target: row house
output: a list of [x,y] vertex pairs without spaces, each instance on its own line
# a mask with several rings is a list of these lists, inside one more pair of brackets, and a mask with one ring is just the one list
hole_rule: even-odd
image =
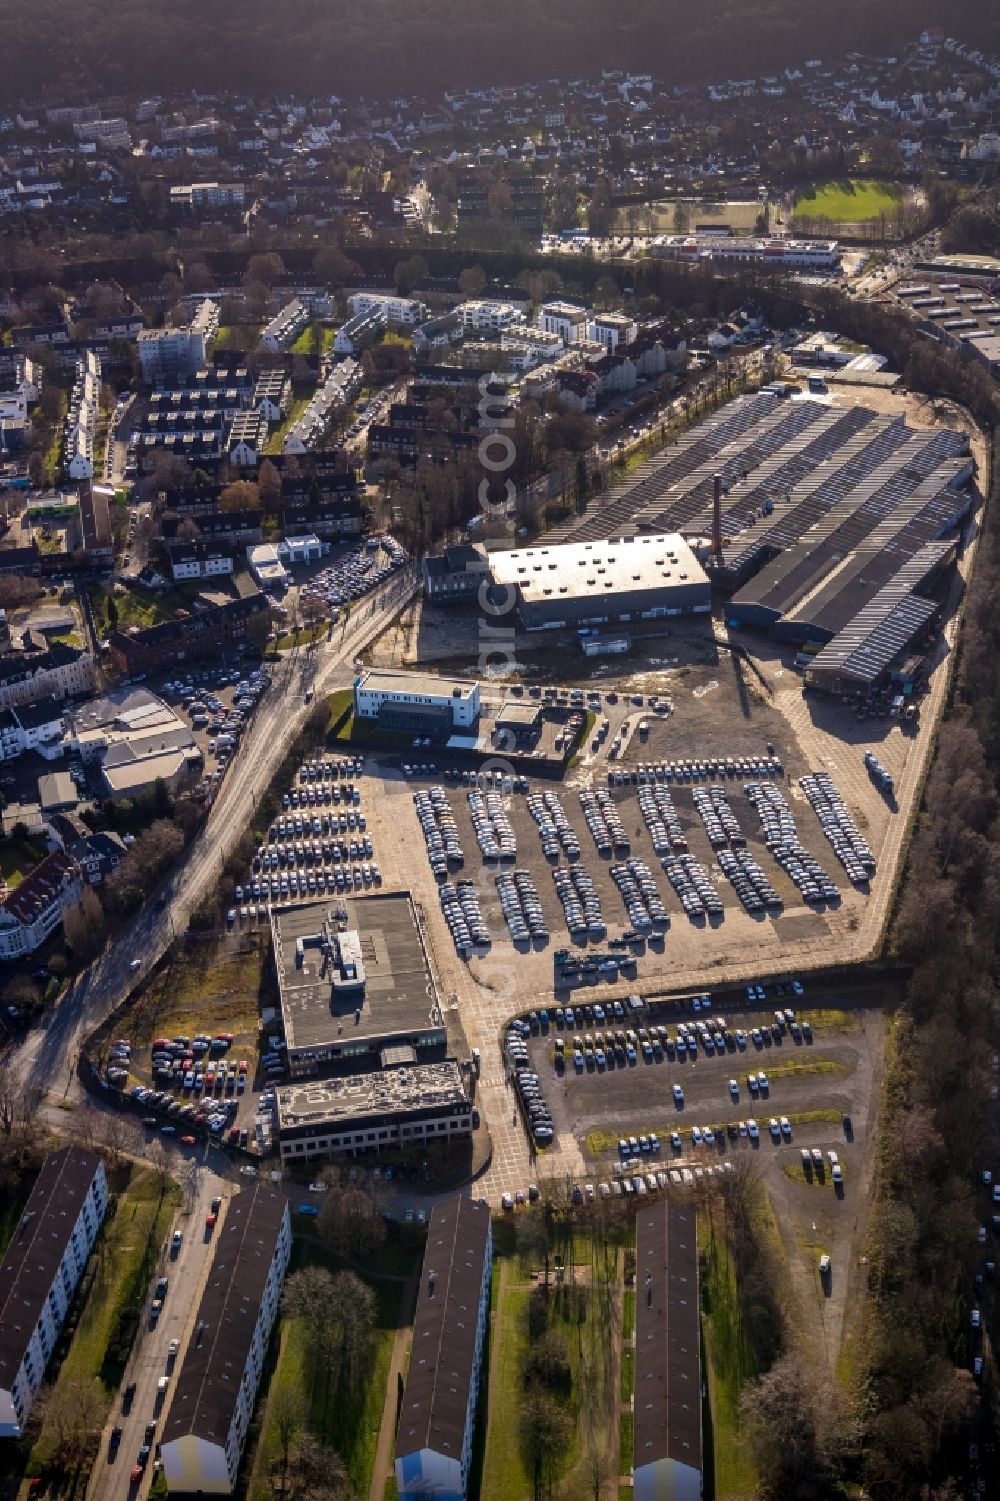
[[103,1163],[97,1154],[78,1146],[67,1146],[47,1156],[17,1224],[0,1268],[0,1437],[21,1438],[77,1287],[108,1209],[108,1191]]
[[211,1260],[196,1317],[197,1336],[190,1340],[174,1379],[174,1390],[161,1435],[160,1455],[168,1492],[204,1495],[233,1495],[271,1334],[279,1313],[281,1293],[291,1254],[292,1240],[288,1199],[259,1183],[226,1201],[222,1225],[216,1232]]

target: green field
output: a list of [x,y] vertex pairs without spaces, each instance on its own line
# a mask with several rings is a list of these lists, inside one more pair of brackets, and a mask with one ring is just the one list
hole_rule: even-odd
[[[502,1323],[493,1327],[490,1379],[490,1423],[485,1455],[481,1496],[492,1501],[521,1501],[531,1493],[531,1481],[523,1466],[518,1438],[518,1413],[522,1388],[522,1374],[527,1353],[527,1310],[531,1294],[528,1289],[510,1287],[504,1290]],[[499,1285],[500,1265],[494,1262],[494,1287]]]
[[796,195],[794,215],[812,219],[823,219],[836,224],[864,223],[879,220],[883,214],[890,220],[898,214],[902,201],[902,190],[897,184],[870,179],[851,179],[809,186]]
[[[283,1390],[292,1391],[305,1421],[305,1426],[319,1441],[336,1451],[345,1463],[354,1493],[363,1498],[369,1494],[394,1340],[400,1314],[403,1281],[372,1280],[370,1284],[376,1295],[376,1327],[367,1381],[358,1389],[327,1403],[308,1369],[304,1332],[300,1319],[282,1319],[278,1359],[267,1388],[260,1433],[248,1486],[250,1501],[269,1501],[272,1496],[272,1467],[282,1451],[274,1410],[276,1393]],[[297,1258],[326,1265],[335,1272],[344,1266],[337,1257],[311,1245],[297,1247]]]
[[[162,1181],[154,1171],[138,1169],[118,1201],[117,1210],[105,1225],[91,1255],[82,1287],[86,1295],[76,1328],[55,1384],[98,1379],[106,1393],[109,1408],[130,1351],[140,1307],[181,1194],[170,1179]],[[50,1461],[54,1442],[44,1420],[31,1457],[31,1467],[36,1470]]]
[[739,1399],[743,1384],[757,1374],[756,1360],[742,1325],[734,1265],[723,1237],[713,1234],[708,1238],[704,1256],[704,1273],[701,1290],[708,1387],[714,1438],[715,1488],[718,1495],[753,1495],[754,1476],[746,1442],[740,1430]]

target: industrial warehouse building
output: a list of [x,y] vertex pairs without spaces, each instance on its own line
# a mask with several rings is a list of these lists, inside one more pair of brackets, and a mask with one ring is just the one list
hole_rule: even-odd
[[408,1501],[430,1497],[451,1501],[466,1501],[475,1416],[489,1310],[492,1242],[490,1212],[487,1203],[454,1198],[433,1208],[426,1247],[422,1283],[414,1321],[411,1351],[397,1429],[395,1470],[398,1495]]
[[689,1205],[663,1199],[636,1214],[636,1298],[634,1367],[633,1480],[635,1501],[700,1501],[702,1486],[701,1380],[698,1269],[695,1209]]
[[170,1492],[203,1495],[233,1495],[271,1331],[278,1314],[280,1295],[291,1252],[291,1226],[287,1199],[259,1184],[228,1200],[221,1228],[217,1231],[208,1278],[199,1304],[196,1325],[178,1372],[162,1432],[160,1456]]
[[356,717],[376,720],[385,728],[449,733],[456,729],[475,727],[480,715],[480,684],[475,681],[439,678],[426,674],[365,670],[354,681],[354,703]]
[[0,1437],[20,1438],[30,1409],[38,1392],[73,1296],[107,1210],[108,1196],[103,1162],[96,1154],[78,1147],[66,1147],[47,1156],[13,1234],[0,1268]]
[[711,605],[711,584],[689,544],[677,533],[644,535],[639,534],[490,553],[491,592],[495,605],[514,597],[520,621],[526,630],[592,625],[709,612]]
[[288,1070],[292,1078],[306,1078],[322,1071],[378,1068],[385,1049],[408,1048],[420,1063],[442,1053],[446,1040],[446,1029],[409,892],[380,892],[357,898],[345,897],[271,909],[271,928]]
[[[975,467],[966,433],[943,429],[915,430],[900,416],[763,392],[733,401],[640,469],[589,513],[554,530],[553,540],[575,546],[627,528],[634,533],[674,531],[697,545],[712,536],[705,567],[714,589],[729,596],[725,612],[731,625],[765,631],[781,642],[820,652],[808,677],[816,686],[869,694],[891,677],[900,658],[919,644],[935,614],[941,576],[954,559],[960,529],[972,505]],[[714,480],[722,482],[718,537],[714,537]]]

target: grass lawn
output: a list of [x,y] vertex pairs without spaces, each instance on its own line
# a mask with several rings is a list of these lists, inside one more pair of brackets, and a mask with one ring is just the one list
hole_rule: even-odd
[[[159,1179],[153,1171],[138,1169],[119,1198],[115,1215],[105,1223],[88,1265],[85,1301],[56,1382],[98,1378],[105,1388],[109,1406],[120,1380],[130,1349],[139,1309],[181,1194],[176,1184],[167,1179],[162,1192]],[[49,1460],[52,1444],[44,1423],[31,1457],[31,1467],[38,1468]]]
[[768,1080],[791,1078],[803,1075],[836,1074],[846,1072],[846,1066],[838,1061],[819,1059],[811,1060],[807,1058],[800,1061],[794,1060],[765,1069]]
[[307,355],[312,351],[316,335],[316,331],[313,325],[308,325],[289,347],[289,354]]
[[[522,1375],[528,1347],[527,1332],[527,1311],[531,1293],[528,1289],[506,1287],[502,1296],[503,1318],[500,1326],[494,1321],[491,1338],[492,1354],[490,1373],[490,1425],[484,1462],[481,1495],[484,1501],[523,1501],[531,1492],[531,1479],[524,1470],[518,1436],[518,1414],[522,1389]],[[495,1265],[495,1281],[500,1268]]]
[[622,1320],[622,1330],[623,1338],[633,1338],[635,1331],[635,1320],[636,1294],[634,1288],[627,1288],[623,1295]]
[[[354,1494],[365,1498],[369,1493],[395,1334],[399,1319],[402,1285],[399,1281],[372,1281],[377,1307],[375,1340],[366,1379],[360,1388],[327,1403],[321,1390],[314,1389],[307,1364],[306,1345],[301,1319],[282,1320],[279,1355],[268,1386],[260,1433],[247,1492],[250,1501],[272,1501],[271,1466],[282,1450],[273,1413],[276,1392],[288,1390],[294,1394],[308,1427],[318,1440],[334,1449],[345,1462]],[[298,1248],[303,1260],[312,1260],[336,1270],[343,1264],[317,1247]]]
[[256,349],[259,336],[259,326],[255,324],[237,324],[233,325],[220,325],[215,342],[215,350],[230,349],[249,352]]
[[621,1354],[620,1371],[620,1399],[623,1404],[630,1401],[633,1395],[634,1377],[634,1353],[631,1347],[624,1347]]
[[826,219],[834,223],[860,223],[879,219],[883,213],[889,218],[894,217],[901,205],[902,191],[897,184],[870,179],[852,179],[810,186],[796,194],[795,213],[804,217]]
[[0,839],[0,876],[11,889],[17,886],[24,878],[43,858],[43,853],[29,840]]
[[[265,454],[281,454],[283,441],[291,428],[303,414],[309,404],[311,396],[304,396],[294,398],[284,419],[269,435],[265,450]],[[300,338],[308,335],[308,331]]]
[[634,1422],[632,1413],[623,1411],[620,1415],[619,1422],[619,1475],[629,1475],[632,1471]]
[[757,1374],[754,1353],[743,1331],[734,1264],[723,1238],[706,1228],[707,1239],[704,1248],[704,1272],[701,1287],[709,1398],[714,1436],[715,1495],[753,1495],[755,1487],[755,1478],[740,1428],[738,1403],[743,1384]]
[[178,609],[191,610],[195,595],[200,591],[200,586],[193,586],[188,590],[181,586],[157,591],[134,591],[113,592],[94,585],[89,592],[98,634],[103,636],[113,627],[109,613],[109,601],[113,596],[117,619],[117,628],[125,632],[134,626],[141,629],[173,618]]

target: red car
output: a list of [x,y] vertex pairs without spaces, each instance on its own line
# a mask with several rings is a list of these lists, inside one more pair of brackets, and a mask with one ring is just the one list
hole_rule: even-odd
[[217,1214],[213,1212],[208,1215],[205,1222],[207,1231],[211,1232],[215,1227],[217,1220]]
[[191,1135],[186,1135],[181,1137],[181,1143],[186,1146],[191,1146],[196,1145],[196,1138]]

